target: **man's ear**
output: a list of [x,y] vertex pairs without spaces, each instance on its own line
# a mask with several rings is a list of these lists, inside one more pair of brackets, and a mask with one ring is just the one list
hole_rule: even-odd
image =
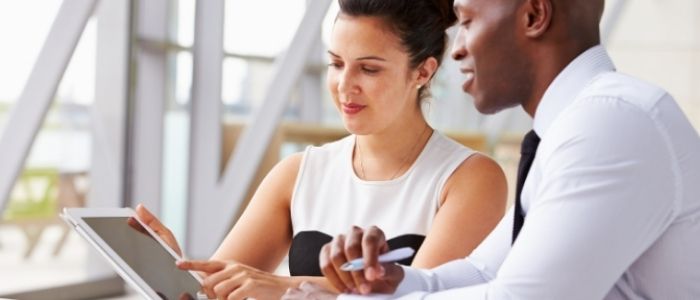
[[418,66],[417,70],[418,72],[418,76],[416,79],[417,83],[422,86],[429,82],[435,73],[438,67],[437,59],[433,57],[428,57],[422,64]]
[[523,9],[522,24],[525,30],[525,36],[532,38],[539,38],[548,30],[551,25],[553,14],[553,7],[552,0],[525,0],[522,9]]

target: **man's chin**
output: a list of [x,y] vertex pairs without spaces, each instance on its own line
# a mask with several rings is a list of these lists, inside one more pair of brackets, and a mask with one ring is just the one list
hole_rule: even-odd
[[475,107],[478,112],[482,114],[489,115],[495,114],[505,109],[515,106],[517,104],[508,105],[505,103],[492,103],[488,101],[480,101],[476,99],[475,98],[474,103]]
[[476,109],[479,113],[487,115],[492,115],[504,109],[497,106],[493,105],[488,105],[484,103],[480,103],[475,101],[475,107]]

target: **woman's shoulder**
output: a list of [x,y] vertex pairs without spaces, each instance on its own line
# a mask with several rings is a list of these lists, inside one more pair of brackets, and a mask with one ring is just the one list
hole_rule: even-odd
[[482,153],[476,152],[463,161],[448,180],[446,184],[446,192],[458,190],[464,192],[480,190],[483,187],[488,187],[492,190],[501,190],[506,191],[507,187],[505,174],[499,164],[492,158]]
[[338,140],[333,141],[317,146],[311,145],[306,148],[316,152],[325,152],[338,153],[336,152],[354,145],[354,135],[351,134]]
[[286,157],[280,160],[271,170],[266,177],[273,181],[286,186],[291,187],[296,180],[296,177],[303,161],[303,152],[297,152]]
[[344,156],[339,154],[344,152],[351,151],[354,144],[354,135],[350,135],[338,140],[334,141],[317,146],[313,145],[307,146],[304,152],[304,161],[311,161],[318,162],[324,164]]
[[492,158],[480,152],[476,152],[463,162],[458,169],[458,171],[462,169],[469,172],[470,174],[477,173],[479,174],[484,173],[489,173],[504,174],[499,164]]
[[433,147],[443,152],[452,152],[473,153],[477,152],[475,150],[462,144],[442,133],[436,130],[434,133],[433,142]]
[[294,171],[298,170],[300,165],[303,160],[303,157],[304,153],[302,152],[297,152],[287,156],[279,161],[276,166],[278,168],[286,170],[294,170]]
[[434,171],[451,173],[465,160],[476,153],[476,151],[457,142],[437,131],[435,131],[431,137],[423,153],[420,158],[420,165]]

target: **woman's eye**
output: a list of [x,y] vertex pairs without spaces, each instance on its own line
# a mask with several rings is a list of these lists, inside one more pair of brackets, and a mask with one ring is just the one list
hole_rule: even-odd
[[364,67],[363,66],[362,71],[369,74],[374,74],[380,71],[381,70],[374,68]]
[[337,69],[341,67],[342,65],[341,63],[333,62],[332,62],[328,64],[328,67],[331,68]]
[[468,19],[464,21],[459,24],[466,29],[468,29],[470,27],[471,21],[472,20]]

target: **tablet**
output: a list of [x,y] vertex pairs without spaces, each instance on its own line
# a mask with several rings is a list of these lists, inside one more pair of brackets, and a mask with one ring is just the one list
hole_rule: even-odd
[[63,219],[67,222],[84,238],[108,260],[122,278],[142,295],[148,299],[198,299],[198,292],[201,288],[201,280],[197,274],[193,272],[180,270],[175,266],[179,256],[158,237],[152,230],[137,219],[134,211],[129,208],[65,208],[62,215]]

